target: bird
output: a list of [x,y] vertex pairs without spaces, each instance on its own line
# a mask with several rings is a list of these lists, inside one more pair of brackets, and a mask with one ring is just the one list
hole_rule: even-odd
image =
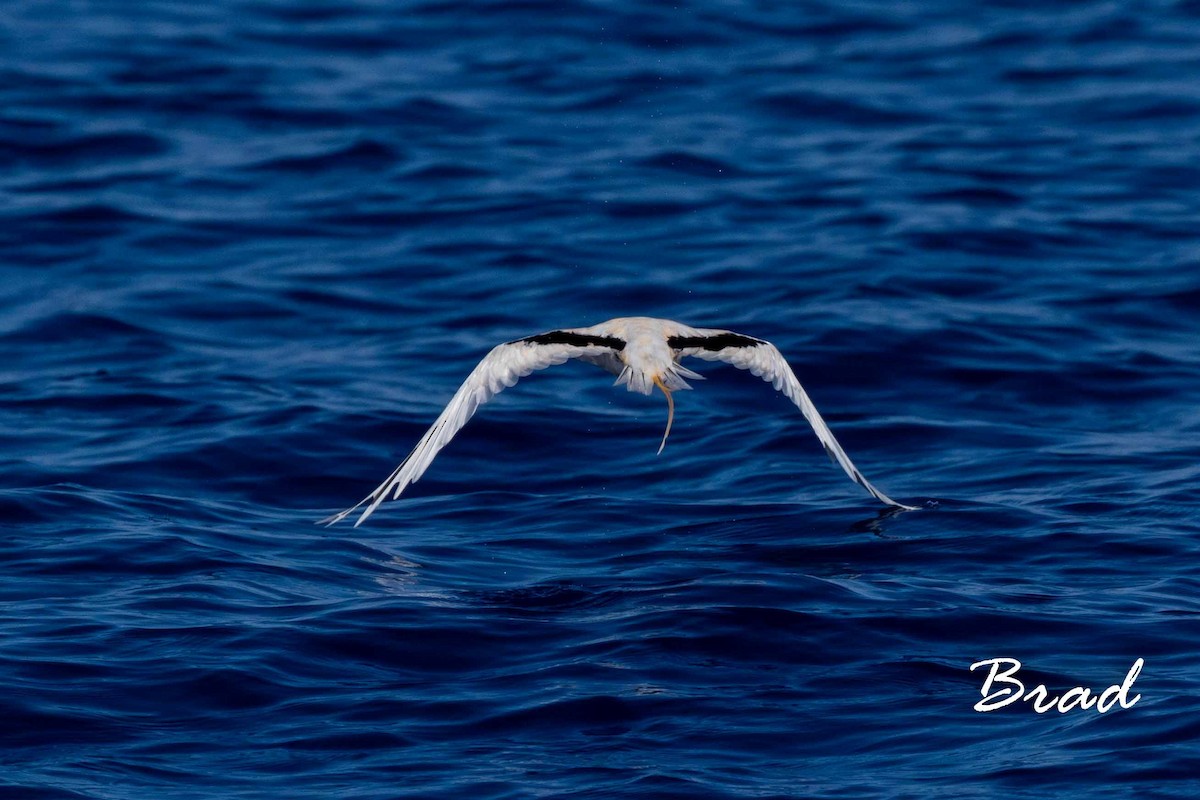
[[366,505],[353,527],[361,525],[389,496],[394,499],[423,475],[433,460],[481,406],[505,388],[536,371],[575,359],[603,368],[617,377],[613,385],[625,385],[629,391],[649,396],[657,387],[665,396],[668,406],[667,424],[657,453],[662,454],[674,419],[674,391],[691,389],[687,379],[704,381],[705,377],[679,363],[685,357],[726,363],[764,379],[793,402],[808,421],[829,457],[854,481],[882,503],[905,511],[917,508],[897,502],[872,485],[855,466],[827,426],[777,347],[770,342],[728,330],[692,327],[675,321],[649,317],[620,317],[588,327],[556,329],[497,345],[477,364],[440,415],[400,465],[380,485],[356,505],[316,522],[331,526]]

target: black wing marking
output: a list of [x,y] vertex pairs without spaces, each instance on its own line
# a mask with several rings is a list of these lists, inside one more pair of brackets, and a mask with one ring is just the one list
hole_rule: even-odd
[[752,347],[767,343],[762,340],[747,336],[730,332],[721,332],[712,335],[690,336],[669,336],[667,342],[672,349],[679,350],[689,348],[695,348],[713,352],[729,348]]
[[606,347],[618,352],[623,350],[626,344],[624,340],[616,337],[585,334],[570,331],[556,330],[524,338],[516,341],[541,345],[551,345],[558,344],[579,347],[595,346]]

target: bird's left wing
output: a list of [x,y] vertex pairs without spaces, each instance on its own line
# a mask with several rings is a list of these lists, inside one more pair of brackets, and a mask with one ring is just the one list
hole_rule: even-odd
[[355,506],[319,521],[318,524],[331,525],[340,521],[365,504],[366,508],[355,523],[356,528],[390,495],[393,499],[399,496],[408,485],[418,480],[438,453],[468,421],[479,407],[505,388],[515,385],[519,379],[541,369],[563,363],[572,358],[581,358],[596,364],[614,358],[626,345],[622,339],[569,330],[558,330],[499,345],[481,360],[452,398],[444,410],[406,458],[385,481]]
[[688,356],[713,361],[721,361],[746,370],[772,384],[776,390],[784,393],[801,411],[829,455],[852,479],[883,503],[908,510],[916,510],[890,498],[871,484],[855,466],[838,442],[817,410],[779,350],[769,342],[729,331],[712,329],[690,329],[687,333],[668,337],[668,344],[676,353],[677,358]]

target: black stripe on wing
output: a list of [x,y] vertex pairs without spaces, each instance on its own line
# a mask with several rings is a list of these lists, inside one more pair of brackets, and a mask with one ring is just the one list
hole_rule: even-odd
[[552,331],[518,340],[518,342],[546,345],[560,344],[579,347],[598,346],[609,348],[615,351],[622,351],[626,344],[624,340],[616,337],[585,334],[559,330],[561,331]]
[[675,350],[694,348],[710,351],[717,351],[733,347],[752,347],[766,344],[765,341],[734,333],[726,332],[707,336],[672,336],[667,339],[668,346]]
[[[876,493],[859,470],[851,465],[850,469],[846,470],[853,481],[864,488],[873,495]],[[840,466],[838,459],[832,448],[826,443],[822,442],[822,445],[831,462],[836,465]]]

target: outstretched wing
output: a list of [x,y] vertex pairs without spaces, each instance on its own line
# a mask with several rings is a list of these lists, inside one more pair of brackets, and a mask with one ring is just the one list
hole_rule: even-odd
[[515,385],[519,379],[536,371],[577,357],[602,365],[615,358],[625,345],[624,340],[609,336],[599,336],[566,330],[559,330],[498,345],[476,366],[429,430],[425,433],[411,452],[384,482],[356,505],[322,520],[317,523],[331,525],[340,521],[364,505],[369,504],[355,523],[356,528],[389,496],[396,499],[409,484],[418,480],[438,453],[468,421],[478,408],[505,388]]
[[829,456],[857,483],[883,503],[908,510],[916,508],[896,502],[873,486],[856,467],[844,451],[804,390],[790,367],[777,348],[769,342],[729,331],[710,329],[696,329],[693,335],[680,335],[668,337],[668,343],[678,357],[689,356],[711,361],[721,361],[749,371],[772,385],[793,401],[810,424]]

